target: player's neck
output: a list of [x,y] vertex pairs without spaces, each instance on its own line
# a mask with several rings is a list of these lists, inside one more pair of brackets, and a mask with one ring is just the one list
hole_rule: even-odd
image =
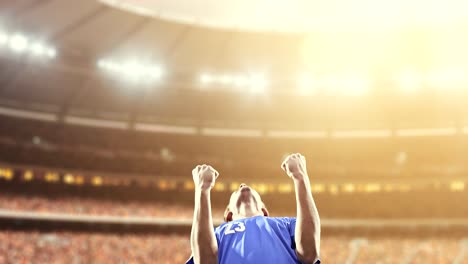
[[263,212],[256,210],[257,209],[252,206],[246,205],[239,207],[239,213],[233,216],[233,220],[235,220],[252,217],[257,216],[262,216],[263,214]]

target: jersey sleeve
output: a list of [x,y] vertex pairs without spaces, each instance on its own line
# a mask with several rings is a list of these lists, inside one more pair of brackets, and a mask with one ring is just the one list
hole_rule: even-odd
[[296,222],[296,218],[288,218],[290,217],[284,219],[288,222],[289,231],[288,229],[290,235],[291,241],[291,248],[295,250],[296,249],[295,238],[295,232]]
[[[295,238],[296,219],[297,218],[286,218],[289,224],[289,232],[291,239],[291,248],[295,250],[296,249]],[[313,264],[320,264],[321,262],[322,261],[318,260]]]

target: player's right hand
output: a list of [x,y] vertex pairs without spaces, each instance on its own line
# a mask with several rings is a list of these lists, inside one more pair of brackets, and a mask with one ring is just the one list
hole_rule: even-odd
[[295,153],[297,154],[292,154],[286,157],[286,158],[282,164],[281,167],[287,174],[288,176],[294,180],[300,180],[307,176],[306,161],[305,157],[299,153]]
[[195,185],[195,188],[202,190],[207,190],[211,189],[214,185],[216,180],[219,175],[218,171],[217,171],[212,167],[210,165],[202,164],[204,165],[199,165],[195,167],[192,171],[193,180]]

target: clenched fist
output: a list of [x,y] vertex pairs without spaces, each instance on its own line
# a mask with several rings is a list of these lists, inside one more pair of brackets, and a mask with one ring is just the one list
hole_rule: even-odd
[[208,165],[204,164],[203,165],[199,165],[195,167],[192,171],[193,180],[195,184],[195,188],[198,189],[203,190],[207,190],[211,189],[214,185],[216,180],[219,175],[219,173],[212,167]]
[[306,163],[305,157],[298,153],[294,154],[292,154],[286,157],[281,166],[282,169],[286,172],[288,176],[295,180],[298,179],[302,179],[307,176],[307,172]]

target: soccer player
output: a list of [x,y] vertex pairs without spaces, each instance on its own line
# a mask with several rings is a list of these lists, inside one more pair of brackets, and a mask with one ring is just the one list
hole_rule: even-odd
[[320,221],[318,212],[311,193],[310,183],[306,168],[306,159],[299,153],[288,156],[280,166],[294,182],[297,207],[297,214],[296,218],[280,217],[270,217],[260,196],[255,190],[245,184],[241,184],[238,190],[231,195],[230,201],[225,213],[225,223],[214,229],[211,211],[210,191],[214,185],[219,173],[209,165],[199,165],[192,172],[195,188],[195,200],[194,215],[191,236],[192,257],[188,260],[187,264],[287,264],[295,263],[310,264],[319,264],[320,236]]

